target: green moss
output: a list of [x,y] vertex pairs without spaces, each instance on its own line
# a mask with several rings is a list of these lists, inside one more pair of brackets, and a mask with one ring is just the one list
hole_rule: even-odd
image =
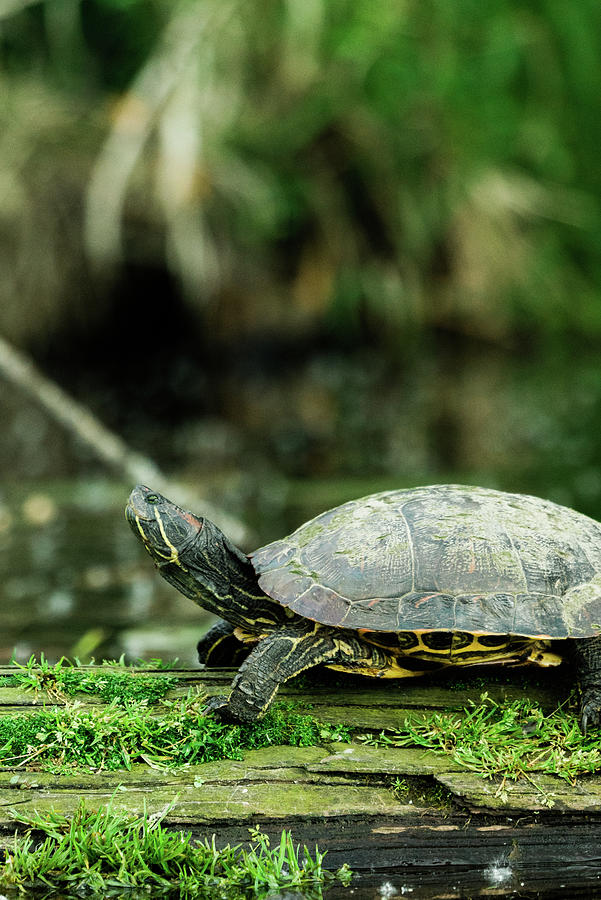
[[401,778],[397,777],[392,780],[391,785],[395,796],[400,802],[421,807],[429,807],[449,813],[453,804],[451,791],[430,777],[424,776],[406,776]]
[[423,719],[407,718],[402,727],[378,736],[369,735],[364,739],[371,745],[402,747],[418,747],[448,755],[457,763],[469,770],[485,777],[500,777],[515,780],[529,777],[534,773],[553,774],[573,784],[578,775],[601,771],[601,729],[593,728],[584,736],[574,715],[561,707],[550,715],[527,698],[504,704],[495,701],[485,693],[480,697],[480,703],[470,702],[471,709],[465,714],[454,712],[433,713]]
[[127,673],[83,673],[74,669],[64,671],[57,685],[68,694],[72,696],[78,693],[86,693],[98,696],[105,702],[117,701],[122,703],[128,700],[137,700],[152,703],[161,698],[178,685],[179,681],[176,677],[167,675],[147,675]]
[[[34,656],[24,665],[17,665],[17,670],[14,675],[4,677],[3,686],[20,686],[37,691],[44,691],[51,696],[63,695],[70,696],[83,693],[97,696],[105,702],[125,703],[131,700],[144,701],[150,704],[163,697],[180,683],[178,678],[172,675],[162,674],[147,675],[125,670],[120,672],[99,669],[90,671],[62,657],[55,665],[48,664],[42,655],[39,663]],[[151,668],[160,668],[160,661],[155,661],[156,665]]]
[[98,770],[128,768],[135,762],[150,762],[158,766],[173,767],[227,758],[241,760],[244,750],[274,745],[310,746],[333,740],[349,740],[349,729],[343,726],[327,726],[309,716],[292,713],[290,707],[276,704],[259,723],[232,725],[223,724],[202,713],[205,699],[201,693],[191,691],[185,698],[159,701],[152,710],[147,705],[134,700],[114,700],[107,706],[87,709],[76,703],[45,709],[33,714],[0,716],[0,767],[28,766],[53,771],[67,771],[82,767]]

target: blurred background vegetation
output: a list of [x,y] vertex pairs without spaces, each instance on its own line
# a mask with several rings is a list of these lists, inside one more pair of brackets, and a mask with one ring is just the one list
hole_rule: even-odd
[[[0,0],[0,335],[32,354],[40,367],[126,440],[252,526],[257,542],[274,538],[330,505],[376,489],[452,480],[541,494],[601,518],[601,115],[601,5],[595,0],[398,0],[269,0],[241,3],[234,0]],[[8,382],[0,382],[0,475],[5,486],[5,528],[0,534],[0,566],[14,573],[16,532],[39,549],[23,551],[19,584],[3,598],[7,608],[32,596],[31,574],[44,568],[38,540],[45,533],[48,572],[61,559],[53,588],[38,582],[39,605],[59,594],[30,620],[69,618],[84,575],[106,593],[106,623],[118,618],[111,581],[116,555],[127,568],[131,538],[111,511],[104,524],[108,542],[95,561],[99,529],[82,550],[65,527],[65,483],[73,484],[80,514],[125,490],[92,486],[106,473],[96,458]],[[156,608],[138,599],[124,618],[133,622]],[[40,517],[39,503],[60,480],[61,492]],[[88,626],[97,621],[103,603],[93,602]],[[131,590],[140,591],[138,577],[127,570]]]

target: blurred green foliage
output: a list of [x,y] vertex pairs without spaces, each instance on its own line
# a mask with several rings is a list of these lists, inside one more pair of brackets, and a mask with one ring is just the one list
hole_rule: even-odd
[[409,331],[439,326],[501,342],[519,333],[601,335],[601,217],[598,154],[601,137],[601,5],[595,0],[571,4],[554,0],[408,0],[322,0],[247,2],[216,0],[59,0],[30,4],[5,0],[0,20],[0,89],[13,99],[1,112],[0,183],[12,183],[12,201],[2,212],[0,226],[14,236],[2,250],[7,262],[29,267],[29,278],[11,283],[1,329],[17,335],[39,327],[39,321],[20,318],[10,297],[35,296],[36,272],[51,268],[19,234],[29,203],[36,203],[35,225],[47,227],[43,209],[56,203],[56,191],[71,194],[66,214],[85,240],[35,242],[38,254],[63,263],[51,284],[41,274],[50,307],[67,308],[73,282],[89,277],[85,257],[105,268],[128,258],[157,260],[157,247],[193,305],[234,294],[248,327],[314,328],[329,323],[342,331],[368,331],[384,342],[404,340]]

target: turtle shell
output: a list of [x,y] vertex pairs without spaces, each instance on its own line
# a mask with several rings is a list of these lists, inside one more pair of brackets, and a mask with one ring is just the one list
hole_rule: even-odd
[[505,634],[544,638],[588,637],[601,633],[601,524],[568,508],[535,497],[456,485],[438,485],[424,488],[383,492],[350,502],[315,517],[286,538],[263,547],[250,555],[263,591],[298,614],[326,625],[380,632],[417,631],[461,631],[476,634]]

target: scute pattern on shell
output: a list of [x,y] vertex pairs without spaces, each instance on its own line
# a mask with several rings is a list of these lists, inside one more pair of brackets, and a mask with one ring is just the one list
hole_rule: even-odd
[[557,638],[593,636],[601,632],[601,524],[579,513],[540,498],[460,485],[437,485],[429,487],[385,492],[347,503],[312,519],[287,538],[257,550],[251,557],[263,590],[274,599],[303,616],[327,625],[387,632],[430,629]]

